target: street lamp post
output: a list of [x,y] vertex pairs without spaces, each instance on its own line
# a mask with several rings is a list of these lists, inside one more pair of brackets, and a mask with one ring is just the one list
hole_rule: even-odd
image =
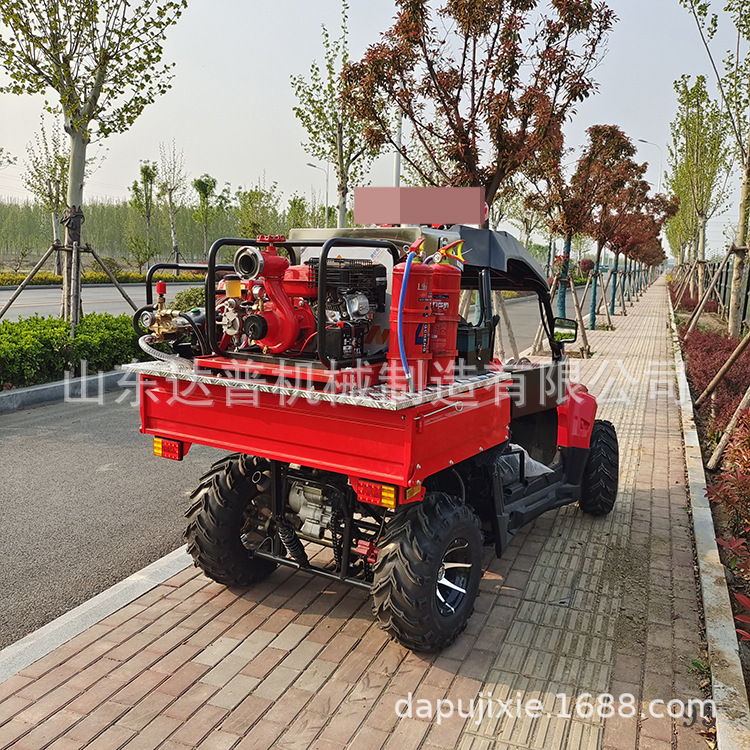
[[312,163],[306,163],[307,166],[325,172],[326,182],[325,193],[326,197],[325,214],[326,228],[328,228],[329,222],[328,216],[329,182],[329,177],[328,162],[326,169]]
[[660,156],[660,164],[658,178],[658,182],[657,193],[661,192],[660,191],[661,185],[661,179],[663,167],[663,153],[661,148],[658,144],[648,141],[644,139],[638,139],[637,138],[638,142],[654,146],[659,150]]

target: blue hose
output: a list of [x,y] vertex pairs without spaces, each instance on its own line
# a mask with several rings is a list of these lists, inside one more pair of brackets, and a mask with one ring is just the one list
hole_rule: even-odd
[[413,250],[408,253],[401,286],[398,305],[397,322],[398,346],[399,344],[401,362],[407,381],[408,389],[410,393],[414,393],[413,377],[409,369],[404,350],[403,335],[403,310],[407,285],[411,267],[415,253]]

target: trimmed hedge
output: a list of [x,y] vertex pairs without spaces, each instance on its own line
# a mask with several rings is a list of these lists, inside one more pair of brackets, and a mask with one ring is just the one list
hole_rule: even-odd
[[[158,273],[153,276],[155,281],[162,280],[174,283],[188,283],[203,282],[204,278],[202,274],[183,274],[176,276],[169,273]],[[41,285],[62,285],[62,277],[47,271],[40,271],[31,279],[30,286]],[[112,283],[104,272],[100,271],[87,271],[82,274],[82,284],[88,284]],[[27,274],[16,274],[8,272],[0,272],[0,286],[18,287],[23,281]],[[120,272],[114,275],[120,283],[145,283],[146,274],[134,272]]]
[[51,317],[34,316],[16,321],[0,321],[0,387],[5,388],[12,386],[20,387],[41,384],[62,379],[65,370],[79,370],[82,360],[86,360],[89,374],[111,370],[118,364],[147,358],[138,345],[138,338],[133,329],[130,315],[114,316],[108,313],[91,313],[84,316],[76,329],[75,339],[70,340],[70,323]]

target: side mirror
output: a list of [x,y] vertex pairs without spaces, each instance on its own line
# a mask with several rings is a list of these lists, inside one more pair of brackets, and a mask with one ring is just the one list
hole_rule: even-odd
[[564,318],[554,318],[554,339],[559,342],[571,342],[576,340],[578,331],[578,324],[576,320]]

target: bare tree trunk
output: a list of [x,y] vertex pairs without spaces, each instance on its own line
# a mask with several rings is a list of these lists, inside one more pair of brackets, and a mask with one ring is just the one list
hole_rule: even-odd
[[[693,299],[697,297],[697,273],[690,280],[690,295]],[[692,257],[694,262],[698,260],[698,249],[699,239],[697,235],[693,240],[692,247]]]
[[701,296],[705,287],[705,265],[706,227],[706,216],[699,216],[699,224],[698,257],[700,262],[698,268],[698,284],[696,299],[700,299]]
[[[62,245],[61,238],[59,215],[56,211],[52,211],[51,215],[53,234],[53,244],[59,247]],[[58,276],[62,275],[62,251],[57,248],[55,259],[54,273]]]
[[726,254],[706,291],[702,293],[701,297],[689,320],[687,334],[690,334],[697,324],[698,320],[706,305],[719,280],[724,268],[733,252],[733,247]]
[[[750,201],[750,151],[748,151],[743,171],[743,177],[739,212],[738,233],[734,258],[729,309],[728,335],[733,338],[738,338],[741,332],[743,307],[742,290],[742,285],[745,268],[748,222],[748,205]],[[750,139],[747,147],[750,149]]]
[[[171,194],[168,201],[168,205],[170,224],[170,228],[172,243],[172,250],[176,263],[180,263],[180,258],[176,225],[176,215],[175,206],[171,196]],[[174,274],[178,274],[176,270]]]
[[[172,244],[172,252],[176,264],[180,264],[180,255],[177,237],[176,220],[176,211],[171,192],[168,196],[168,208],[170,223],[170,229]],[[175,277],[179,275],[179,270],[175,268],[174,273]]]
[[342,124],[339,121],[338,125],[336,138],[337,142],[337,158],[338,186],[337,193],[338,197],[337,212],[337,228],[345,228],[347,224],[346,220],[348,189],[348,175],[344,164]]
[[577,295],[573,278],[569,277],[568,281],[573,301],[576,319],[578,325],[582,343],[580,349],[582,358],[587,359],[590,355],[590,349],[587,338],[582,314]]
[[[86,154],[88,142],[84,136],[77,128],[70,117],[66,115],[65,122],[65,129],[70,139],[70,150],[67,201],[68,206],[82,210],[83,190],[85,175]],[[65,319],[71,319],[73,315],[74,296],[79,287],[80,266],[80,262],[74,262],[74,258],[78,254],[70,251],[64,267],[63,294],[68,296],[64,299],[62,307]],[[73,247],[74,242],[81,242],[80,232],[77,236],[71,237],[69,229],[66,225],[65,246]]]

